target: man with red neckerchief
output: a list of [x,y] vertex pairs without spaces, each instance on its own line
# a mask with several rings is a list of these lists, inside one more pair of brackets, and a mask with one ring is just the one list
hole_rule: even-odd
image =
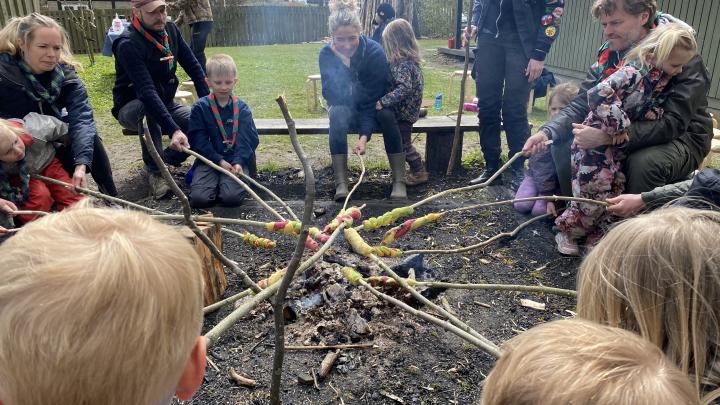
[[[683,180],[697,168],[709,151],[712,137],[712,121],[706,109],[710,78],[701,58],[698,54],[683,69],[682,73],[673,78],[673,91],[663,105],[664,115],[658,120],[635,122],[629,129],[628,157],[624,167],[627,181],[626,192],[632,194],[647,192],[657,187]],[[610,139],[604,132],[581,124],[588,113],[587,91],[612,73],[622,64],[625,53],[646,36],[654,26],[668,22],[682,22],[669,15],[657,12],[656,0],[596,0],[592,8],[593,14],[603,26],[603,35],[607,41],[598,52],[598,59],[590,69],[577,97],[552,120],[540,127],[539,131],[528,139],[523,148],[524,152],[533,154],[545,148],[545,141],[553,139],[551,149],[563,195],[572,195],[570,184],[570,145],[573,141],[586,150],[610,143]]]
[[[198,96],[203,97],[209,93],[204,77],[203,70],[175,24],[167,21],[167,5],[165,0],[132,0],[133,25],[113,43],[116,69],[116,79],[113,91],[113,114],[124,128],[139,131],[143,159],[153,197],[157,199],[165,197],[170,193],[170,189],[160,175],[157,167],[148,152],[142,138],[142,120],[146,116],[149,130],[155,146],[167,164],[178,166],[187,158],[187,154],[181,152],[182,147],[189,148],[187,134],[190,108],[176,103],[174,98],[178,85],[176,73],[178,64],[183,67],[195,84]],[[169,148],[162,150],[162,133],[170,134],[172,140]]]

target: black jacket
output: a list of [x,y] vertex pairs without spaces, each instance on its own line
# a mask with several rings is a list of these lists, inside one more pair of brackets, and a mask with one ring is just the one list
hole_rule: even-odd
[[78,77],[73,67],[68,65],[61,65],[65,76],[61,86],[61,93],[55,104],[58,111],[66,111],[67,115],[61,117],[56,114],[51,106],[44,103],[36,102],[26,93],[25,88],[31,85],[20,69],[15,58],[7,53],[1,53],[0,58],[0,118],[22,118],[30,112],[54,116],[68,123],[70,140],[75,165],[86,165],[90,169],[93,161],[94,139],[97,134],[97,130],[87,92],[83,83]]
[[[146,110],[160,125],[164,133],[171,134],[180,128],[174,121],[166,106],[172,105],[178,85],[176,73],[178,64],[184,68],[194,83],[199,98],[209,94],[203,70],[175,24],[167,22],[166,29],[171,50],[177,62],[170,71],[168,61],[160,61],[165,55],[131,26],[118,38],[113,43],[113,52],[115,56],[116,80],[113,89],[113,102],[112,115],[117,118],[121,108],[132,100],[139,99],[143,104]],[[157,32],[149,31],[159,43],[163,40]]]

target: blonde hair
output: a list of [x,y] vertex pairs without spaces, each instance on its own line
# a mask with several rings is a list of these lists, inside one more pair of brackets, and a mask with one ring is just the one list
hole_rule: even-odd
[[16,17],[11,19],[0,32],[0,53],[7,53],[14,56],[19,52],[21,42],[28,45],[33,41],[35,30],[39,28],[50,28],[58,30],[61,36],[62,46],[59,62],[63,64],[69,65],[77,69],[81,69],[81,65],[74,60],[69,45],[69,40],[66,31],[53,18],[37,13],[32,13],[23,17]]
[[673,49],[678,48],[691,52],[694,56],[698,48],[696,40],[692,32],[684,25],[677,23],[665,23],[654,29],[638,44],[628,52],[625,58],[626,61],[633,61],[643,67],[648,66],[650,55],[653,55],[652,65],[658,66],[669,59]]
[[329,5],[330,13],[329,20],[329,28],[331,36],[340,26],[349,26],[357,28],[358,32],[362,32],[362,27],[358,13],[358,8],[356,0],[330,0]]
[[[0,119],[0,139],[10,139],[11,135],[19,136],[27,132],[22,128],[14,125],[9,121],[5,119]],[[14,141],[14,138],[11,139]]]
[[567,82],[556,85],[551,91],[547,101],[548,107],[555,100],[562,104],[566,106],[578,95],[579,91],[579,87],[573,83]]
[[235,78],[237,77],[237,68],[235,62],[232,57],[226,54],[216,54],[208,58],[206,64],[206,74],[207,78],[221,76],[231,76]]
[[390,64],[397,64],[405,60],[409,60],[418,64],[422,62],[419,49],[412,26],[405,20],[401,18],[397,18],[390,22],[385,28],[382,35],[383,46],[388,60]]
[[720,379],[714,369],[720,338],[720,255],[714,242],[720,234],[720,213],[676,207],[671,207],[630,219],[613,227],[582,263],[578,277],[578,316],[593,321],[634,331],[660,348],[685,373],[692,375],[697,390],[718,389]]
[[507,341],[503,346],[504,351],[484,383],[481,405],[559,405],[582,404],[611,405],[653,405],[657,404],[678,405],[698,404],[698,396],[686,375],[682,373],[669,361],[658,348],[633,333],[617,328],[613,328],[582,320],[559,320],[537,326]]
[[203,306],[201,264],[191,245],[177,230],[157,222],[145,214],[116,209],[93,208],[81,201],[76,207],[32,221],[0,247],[0,388],[0,400],[7,404],[39,405],[44,404],[156,404],[172,395],[201,330]]

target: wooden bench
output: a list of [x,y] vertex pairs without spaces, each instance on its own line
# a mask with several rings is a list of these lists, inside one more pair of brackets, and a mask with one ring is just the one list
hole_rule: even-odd
[[[441,175],[445,173],[449,162],[456,123],[456,117],[440,116],[429,116],[420,119],[413,125],[413,133],[427,133],[425,153],[426,168],[430,173]],[[296,130],[299,135],[327,135],[329,131],[329,118],[304,118],[295,120]],[[255,119],[254,121],[259,135],[288,135],[288,129],[284,119]],[[478,131],[478,120],[476,114],[463,114],[460,128],[461,136],[465,132]],[[460,137],[459,152],[456,158],[456,162],[459,167],[462,155],[462,136]],[[136,133],[128,130],[122,130],[125,135],[137,135]],[[357,133],[354,129],[349,133]],[[379,133],[376,129],[373,133]]]

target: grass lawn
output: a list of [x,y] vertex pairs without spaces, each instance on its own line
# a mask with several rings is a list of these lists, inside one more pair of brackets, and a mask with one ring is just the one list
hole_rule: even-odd
[[[239,81],[234,91],[250,105],[256,118],[281,118],[280,112],[274,100],[277,95],[284,94],[294,118],[322,117],[325,113],[312,113],[307,110],[305,96],[305,81],[308,75],[319,73],[317,58],[321,43],[305,44],[209,48],[206,52],[208,56],[217,53],[227,53],[235,59],[239,70]],[[112,160],[114,143],[137,144],[137,138],[123,136],[119,125],[110,113],[112,102],[112,89],[114,81],[114,59],[96,55],[96,65],[89,67],[87,55],[79,55],[78,59],[87,67],[80,75],[87,87],[100,133],[109,145]],[[458,87],[452,91],[453,98],[448,98],[450,72],[462,68],[462,63],[447,60],[437,56],[436,48],[447,43],[443,40],[420,40],[424,60],[423,69],[425,83],[424,98],[431,99],[438,93],[443,93],[444,101],[442,111],[429,110],[431,115],[453,114],[457,110],[459,93],[459,80],[454,81]],[[285,166],[297,166],[297,160],[288,154],[289,161],[277,159],[275,152],[292,154],[288,137],[266,136],[261,138],[261,145],[258,151],[259,165],[270,170]],[[302,141],[306,148],[319,151],[321,155],[328,155],[327,136],[303,136]],[[380,140],[369,143],[368,158],[370,165],[382,167],[386,162]],[[470,163],[478,160],[478,137],[467,134],[464,150],[464,162]],[[537,103],[531,119],[536,128],[545,120],[546,114],[543,98]],[[187,75],[181,70],[178,75],[182,79],[187,79]],[[421,136],[417,142],[424,148],[424,141]]]

